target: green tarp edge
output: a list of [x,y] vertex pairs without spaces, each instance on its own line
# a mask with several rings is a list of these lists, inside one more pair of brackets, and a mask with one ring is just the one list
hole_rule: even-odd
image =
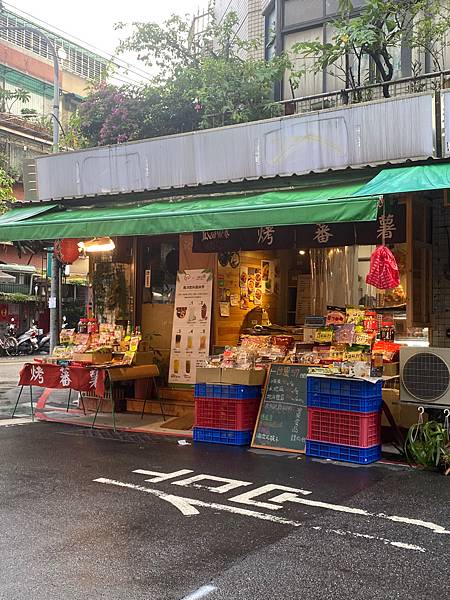
[[13,224],[4,222],[0,216],[0,240],[34,240],[70,237],[81,238],[105,235],[117,236],[134,235],[152,235],[222,229],[235,229],[268,226],[344,222],[373,221],[377,216],[377,202],[372,198],[349,198],[362,184],[354,184],[295,191],[272,192],[250,196],[210,198],[176,202],[159,202],[138,206],[102,208],[91,207],[51,212]]
[[398,168],[384,169],[370,181],[356,192],[352,197],[373,196],[377,196],[402,193],[407,193],[445,189],[450,188],[450,163],[438,163],[440,164],[424,165]]

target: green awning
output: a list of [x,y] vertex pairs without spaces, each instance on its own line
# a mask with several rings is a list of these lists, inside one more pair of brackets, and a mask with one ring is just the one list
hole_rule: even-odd
[[450,163],[439,163],[427,165],[406,167],[398,168],[384,169],[369,182],[357,191],[353,197],[368,196],[378,196],[391,194],[406,193],[437,190],[450,188]]
[[100,236],[151,235],[203,231],[221,229],[235,229],[268,226],[344,222],[374,221],[377,216],[377,202],[372,198],[351,198],[362,183],[351,183],[289,191],[269,192],[255,195],[215,197],[178,201],[163,201],[140,205],[78,208],[58,209],[57,205],[50,204],[46,213],[24,218],[22,211],[28,209],[14,209],[0,218],[0,240],[36,240],[66,238],[84,238]]
[[41,204],[29,205],[28,204],[24,207],[16,207],[8,211],[4,214],[0,216],[0,227],[11,224],[14,225],[18,222],[26,220],[41,214],[49,211],[55,208],[55,205],[45,205]]

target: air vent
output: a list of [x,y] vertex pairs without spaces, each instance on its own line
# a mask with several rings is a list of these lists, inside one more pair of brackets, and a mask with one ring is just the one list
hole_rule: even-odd
[[444,356],[441,354],[448,354],[448,349],[447,352],[437,349],[432,349],[425,351],[421,349],[415,349],[410,356],[405,356],[405,351],[402,349],[402,356],[401,375],[402,383],[402,400],[414,401],[424,403],[449,404],[450,373],[448,356]]

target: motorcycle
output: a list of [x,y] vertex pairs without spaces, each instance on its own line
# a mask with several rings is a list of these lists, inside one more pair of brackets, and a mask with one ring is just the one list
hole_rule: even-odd
[[44,353],[49,354],[50,352],[50,334],[48,333],[46,334],[42,334],[38,336],[38,350],[36,350],[40,353]]
[[17,353],[20,354],[30,355],[38,351],[39,347],[38,339],[39,331],[34,321],[32,321],[32,325],[28,330],[18,337],[17,342]]

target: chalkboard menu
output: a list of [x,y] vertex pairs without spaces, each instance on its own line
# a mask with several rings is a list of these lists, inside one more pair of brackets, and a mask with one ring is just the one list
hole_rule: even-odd
[[274,363],[270,368],[252,441],[252,447],[297,452],[305,451],[307,429],[307,379],[308,367],[302,365]]

